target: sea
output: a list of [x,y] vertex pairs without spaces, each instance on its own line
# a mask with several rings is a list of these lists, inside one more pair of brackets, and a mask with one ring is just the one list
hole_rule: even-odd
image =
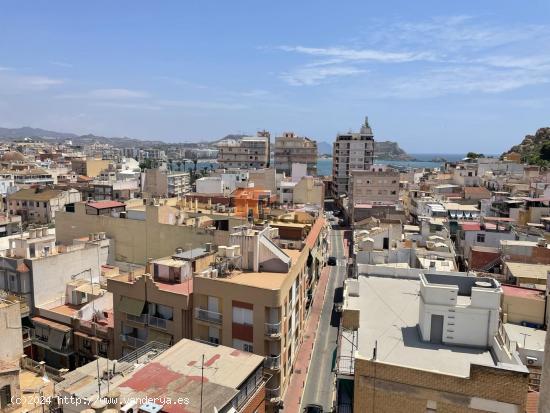
[[[464,158],[466,154],[449,154],[427,153],[423,153],[421,154],[408,154],[415,159],[412,161],[404,161],[392,160],[376,159],[374,164],[382,164],[396,167],[400,169],[429,168],[440,168],[445,163],[434,161],[437,159],[444,159],[447,161],[457,161]],[[332,175],[332,158],[319,158],[317,165],[317,173],[321,176],[328,176]],[[205,168],[208,170],[217,168],[217,162],[206,160],[197,162],[197,170],[202,172]],[[188,170],[192,168],[192,164],[188,162],[186,169]]]
[[[375,159],[375,164],[394,166],[400,169],[429,168],[439,168],[443,166],[444,162],[438,162],[433,160],[440,159],[444,159],[447,161],[457,161],[462,159],[467,155],[463,154],[447,154],[426,153],[422,154],[408,154],[415,160],[409,161]],[[328,176],[332,175],[332,158],[319,159],[317,165],[318,175],[324,176]]]

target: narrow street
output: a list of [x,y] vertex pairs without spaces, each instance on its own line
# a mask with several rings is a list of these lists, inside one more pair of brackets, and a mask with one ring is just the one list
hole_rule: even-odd
[[326,412],[330,412],[332,408],[332,402],[334,387],[334,376],[332,370],[336,353],[338,328],[340,314],[334,311],[334,302],[341,302],[343,282],[346,276],[346,261],[343,242],[343,231],[334,228],[329,234],[332,251],[331,255],[337,258],[337,265],[332,267],[328,283],[315,343],[302,400],[301,410],[309,403],[321,404]]

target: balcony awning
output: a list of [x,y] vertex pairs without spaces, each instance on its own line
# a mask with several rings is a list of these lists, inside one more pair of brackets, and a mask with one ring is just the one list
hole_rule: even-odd
[[136,316],[140,316],[142,314],[145,303],[144,301],[124,296],[123,296],[120,301],[118,309],[124,313]]
[[148,341],[154,341],[169,345],[170,344],[172,340],[172,336],[170,334],[158,331],[151,329],[149,329],[148,336]]
[[48,339],[48,346],[56,350],[61,350],[63,346],[63,341],[65,334],[63,332],[52,329],[50,329]]

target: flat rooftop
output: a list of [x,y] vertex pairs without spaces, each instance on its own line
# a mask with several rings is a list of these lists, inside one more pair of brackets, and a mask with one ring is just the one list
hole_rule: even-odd
[[516,341],[519,347],[526,349],[538,351],[544,351],[545,343],[546,331],[529,327],[526,327],[509,323],[505,323],[504,326],[506,333],[510,339]]
[[[250,272],[234,271],[227,277],[219,277],[214,280],[218,281],[232,283],[265,289],[275,290],[279,290],[288,276],[289,273],[262,272]],[[282,249],[283,252],[291,258],[292,267],[297,261],[300,256],[301,250]]]
[[[418,329],[420,281],[415,279],[402,279],[371,276],[359,276],[359,297],[349,297],[350,308],[360,308],[360,326],[358,330],[358,355],[371,359],[377,341],[377,360],[383,362],[416,369],[463,377],[470,377],[470,364],[497,366],[488,350],[475,348],[432,344],[422,341]],[[349,340],[343,339],[341,343],[341,355],[350,355],[353,347]]]
[[[118,388],[122,398],[164,398],[174,400],[185,397],[189,398],[189,405],[166,404],[162,410],[169,413],[200,412],[201,371],[204,375],[204,400],[203,411],[211,412],[224,406],[237,395],[238,389],[256,369],[262,365],[264,357],[224,346],[213,346],[186,339],[182,339],[172,347],[168,348],[159,355],[141,357],[131,362],[121,360],[117,362],[117,373],[111,380],[110,389]],[[64,380],[56,386],[62,395],[71,394],[91,401],[97,398],[97,378],[96,362],[91,362],[67,374]],[[107,367],[107,359],[99,358],[100,372]],[[204,356],[204,369],[201,368]],[[103,379],[102,390],[106,384]]]

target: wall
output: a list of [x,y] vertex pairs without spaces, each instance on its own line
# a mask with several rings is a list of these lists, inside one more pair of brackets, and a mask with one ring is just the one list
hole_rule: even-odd
[[25,260],[27,266],[31,269],[32,275],[33,292],[34,306],[47,306],[52,303],[64,304],[66,285],[74,276],[78,279],[90,280],[90,271],[86,270],[91,269],[92,278],[95,282],[99,282],[100,270],[100,265],[106,264],[106,261],[102,261],[100,254],[98,257],[98,248],[94,246],[86,248],[32,260]]
[[22,331],[20,305],[19,302],[11,303],[0,301],[0,335],[1,339],[0,352],[0,361],[18,361],[23,354],[22,337]]
[[521,324],[521,322],[526,321],[532,323],[543,325],[545,322],[545,303],[544,299],[540,299],[503,294],[502,299],[502,312],[508,315],[507,321],[516,324]]
[[[426,413],[429,400],[431,406],[436,405],[436,412],[455,413],[476,413],[484,411],[524,413],[528,388],[528,374],[486,366],[471,365],[469,377],[459,377],[409,368],[369,360],[358,356],[355,361],[354,400],[354,411],[368,413],[392,413],[399,412]],[[487,406],[493,409],[488,411]]]
[[179,247],[187,249],[189,245],[193,248],[202,246],[207,242],[211,242],[217,245],[227,245],[229,235],[227,231],[216,231],[210,232],[204,229],[196,229],[192,227],[163,224],[158,222],[159,207],[147,206],[146,213],[147,217],[145,221],[102,216],[86,215],[83,209],[83,204],[76,204],[76,209],[74,213],[66,212],[59,212],[56,222],[56,233],[58,241],[65,243],[69,242],[73,239],[84,236],[91,232],[106,232],[107,237],[115,240],[115,254],[116,260],[141,264],[145,264],[148,258],[157,258],[171,255]]

